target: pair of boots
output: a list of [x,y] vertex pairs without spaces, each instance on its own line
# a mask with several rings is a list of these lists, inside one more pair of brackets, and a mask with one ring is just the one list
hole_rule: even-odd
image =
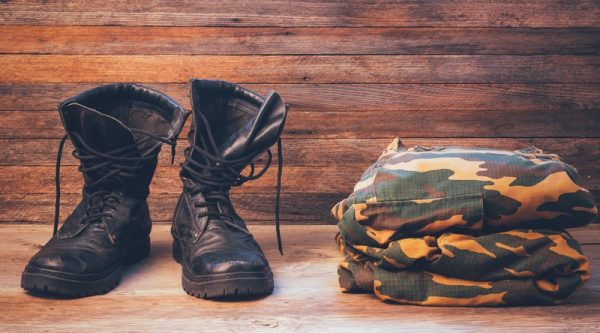
[[[57,161],[57,195],[53,237],[31,258],[22,275],[22,288],[29,290],[78,297],[105,293],[116,287],[120,280],[123,267],[141,260],[149,256],[151,223],[147,201],[149,186],[155,170],[162,143],[171,145],[173,158],[177,138],[189,114],[168,96],[141,86],[126,84],[112,84],[91,89],[63,102],[58,109],[67,134],[61,141]],[[193,111],[193,124],[188,138],[190,146],[185,149],[185,162],[181,164],[182,191],[174,213],[172,228],[174,257],[182,266],[182,286],[189,295],[204,298],[270,294],[273,289],[272,272],[262,251],[230,203],[229,188],[262,176],[273,160],[269,148],[277,142],[279,164],[275,215],[280,250],[278,209],[282,161],[280,137],[288,109],[277,93],[271,92],[265,97],[237,85],[223,81],[191,80],[191,92]],[[85,182],[81,201],[59,230],[58,225],[60,201],[60,160],[64,144],[69,138],[74,146],[73,156],[78,159]],[[266,151],[268,155],[266,166],[257,172],[252,161]],[[249,174],[244,175],[243,170],[249,166]]]

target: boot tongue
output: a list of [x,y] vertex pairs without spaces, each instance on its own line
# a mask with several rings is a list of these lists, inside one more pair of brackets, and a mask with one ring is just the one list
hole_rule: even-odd
[[[73,132],[79,134],[88,146],[102,153],[107,153],[123,147],[131,145],[135,142],[134,137],[131,131],[125,127],[125,125],[116,119],[80,104],[72,102],[67,104],[61,108],[61,113],[67,132]],[[130,157],[139,157],[139,153],[135,153],[128,151]]]
[[223,158],[228,159],[235,159],[245,157],[256,156],[274,144],[281,133],[284,124],[286,113],[286,107],[278,93],[271,91],[267,97],[254,118],[229,137],[226,141],[222,143],[220,148]]
[[[248,121],[240,125],[239,129],[232,133],[218,145],[221,158],[230,160],[242,158],[251,158],[263,152],[276,142],[283,128],[287,111],[284,103],[280,96],[275,92],[270,92],[264,102],[253,117]],[[197,144],[202,142],[204,147],[208,149],[208,144],[205,126],[201,120],[196,117],[194,139]],[[202,112],[207,119],[210,125],[215,121],[219,121],[218,113],[223,110],[205,109],[199,109],[194,112]],[[228,112],[236,112],[229,109]],[[213,131],[213,135],[219,135]]]
[[[60,112],[66,130],[71,138],[73,144],[80,155],[85,156],[95,155],[84,147],[87,146],[97,152],[117,157],[140,157],[139,152],[135,145],[133,134],[119,120],[78,103],[70,102],[60,107]],[[81,163],[87,171],[84,171],[86,182],[86,191],[94,192],[98,190],[111,190],[118,189],[124,193],[140,197],[147,196],[148,191],[147,184],[151,178],[151,173],[140,171],[138,177],[130,178],[125,178],[115,175],[102,181],[109,171],[103,168],[92,169],[100,163],[98,159],[92,160],[82,159]],[[136,165],[138,161],[119,161],[119,165]],[[125,150],[121,149],[128,146],[132,148]],[[146,169],[153,171],[154,167]],[[115,153],[118,148],[122,150]],[[96,184],[97,180],[101,182]]]

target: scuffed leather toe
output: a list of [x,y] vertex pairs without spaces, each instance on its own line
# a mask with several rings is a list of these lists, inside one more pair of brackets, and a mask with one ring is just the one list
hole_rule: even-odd
[[35,255],[30,260],[24,271],[34,271],[42,269],[55,271],[70,274],[85,274],[102,272],[112,265],[118,258],[118,251],[115,249],[99,249],[92,246],[98,240],[89,238],[53,239]]
[[194,257],[189,268],[191,269],[193,274],[198,275],[224,274],[229,273],[238,273],[242,272],[247,273],[265,273],[270,271],[269,265],[264,257],[251,252],[221,252],[205,253],[199,256]]
[[39,253],[32,258],[25,269],[25,271],[30,271],[38,269],[43,269],[75,274],[84,274],[88,268],[85,261],[81,260],[75,253],[59,253],[44,255],[43,253]]

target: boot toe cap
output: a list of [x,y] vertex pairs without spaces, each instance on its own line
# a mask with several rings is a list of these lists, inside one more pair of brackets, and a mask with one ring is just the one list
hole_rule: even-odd
[[75,255],[68,253],[59,254],[37,255],[32,258],[25,269],[27,271],[33,271],[41,269],[45,270],[49,270],[67,273],[80,274],[85,273],[88,268],[86,262]]
[[191,263],[191,271],[196,275],[209,275],[216,274],[239,273],[265,273],[270,271],[270,268],[265,258],[254,253],[246,252],[229,253],[206,253],[194,258]]
[[103,273],[115,263],[118,257],[115,251],[105,249],[103,250],[92,247],[80,247],[76,246],[64,247],[59,247],[52,245],[47,245],[31,258],[25,270],[30,272],[42,270],[47,270],[60,273],[73,274],[90,274]]

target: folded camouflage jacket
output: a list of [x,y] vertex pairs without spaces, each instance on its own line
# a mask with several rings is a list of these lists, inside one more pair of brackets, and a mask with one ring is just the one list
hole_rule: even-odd
[[362,291],[373,292],[382,300],[406,304],[444,306],[548,305],[562,302],[590,278],[589,264],[576,241],[567,234],[559,231],[518,229],[476,237],[468,235],[448,233],[436,237],[406,238],[390,242],[385,248],[358,245],[350,246],[338,235],[338,244],[346,257],[338,267],[339,282],[343,292]]
[[[366,289],[372,290],[384,299],[406,303],[440,305],[478,305],[525,304],[526,300],[516,301],[525,297],[537,304],[546,304],[563,299],[589,278],[587,262],[573,253],[581,254],[577,243],[560,230],[582,226],[591,223],[597,212],[591,193],[576,184],[577,172],[573,167],[563,162],[557,155],[545,153],[535,147],[514,151],[452,147],[424,147],[406,148],[396,138],[384,151],[378,160],[364,172],[351,195],[333,207],[332,214],[339,222],[339,243],[347,256],[340,266],[340,282],[344,290]],[[414,253],[406,249],[407,244],[417,244],[417,240],[435,242],[469,236],[474,238],[470,243],[476,250],[471,249],[454,257],[443,256],[445,247],[441,245],[434,246],[439,253],[432,262],[439,263],[442,258],[453,258],[455,262],[440,270],[423,264],[431,255],[422,256],[421,247]],[[506,291],[508,296],[482,300],[476,297],[472,301],[440,301],[446,297],[455,300],[457,295],[467,299],[471,298],[461,284],[450,288],[459,294],[447,294],[436,284],[429,283],[432,273],[450,279],[462,279],[464,283],[493,283],[492,291],[498,295]],[[527,247],[516,240],[506,241],[507,235],[501,233],[515,229],[529,234],[529,229],[537,229],[535,245],[524,257],[495,246],[500,243],[515,248]],[[560,291],[550,295],[534,281],[542,281],[547,274]],[[555,253],[558,259],[542,265],[542,259],[550,255]],[[484,250],[493,255],[482,261],[478,252]],[[477,278],[468,276],[468,271],[487,272]],[[572,278],[569,282],[555,282],[557,276]],[[405,257],[416,259],[415,265],[404,262]],[[559,246],[555,242],[563,238],[568,246]],[[404,251],[397,251],[399,243],[405,244]],[[544,242],[546,250],[534,247]],[[506,290],[507,281],[511,282],[512,290]],[[514,267],[527,267],[526,273]],[[547,236],[555,230],[559,236]],[[484,241],[494,246],[480,245]],[[384,258],[399,263],[394,265]],[[525,293],[524,285],[531,287]],[[397,283],[399,278],[406,283]]]
[[425,147],[405,148],[396,138],[374,164],[365,171],[350,196],[333,207],[332,214],[339,222],[340,232],[347,242],[374,246],[387,244],[391,240],[413,235],[432,235],[447,231],[475,234],[483,234],[515,228],[542,228],[559,230],[587,225],[592,221],[597,212],[592,195],[585,189],[576,184],[577,171],[571,166],[561,161],[557,155],[544,153],[535,147],[514,151],[452,147],[429,148]]

